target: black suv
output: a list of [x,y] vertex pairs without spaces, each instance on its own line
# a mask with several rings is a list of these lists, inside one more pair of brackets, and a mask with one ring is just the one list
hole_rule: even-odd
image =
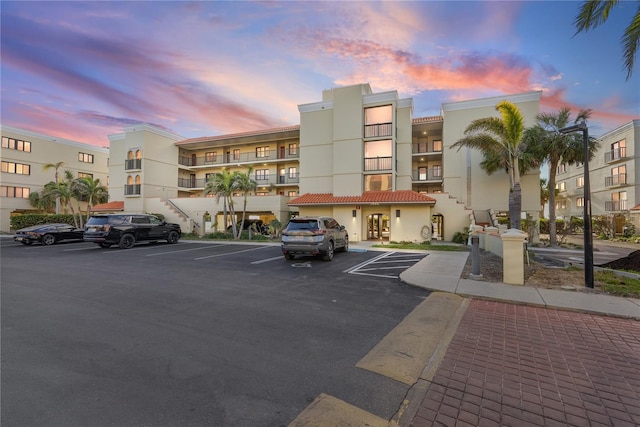
[[165,240],[169,243],[177,243],[181,236],[181,229],[179,225],[166,222],[152,215],[144,214],[105,214],[103,215],[94,215],[90,217],[86,224],[83,236],[84,241],[97,243],[101,247],[106,248],[117,244],[120,248],[128,249],[134,246],[136,242],[143,241],[154,242]]

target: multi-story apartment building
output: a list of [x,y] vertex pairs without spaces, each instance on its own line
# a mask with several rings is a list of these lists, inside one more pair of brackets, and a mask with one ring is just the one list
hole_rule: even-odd
[[[128,126],[122,134],[110,136],[110,200],[123,200],[123,209],[129,211],[159,212],[186,228],[200,233],[223,228],[225,208],[216,198],[205,197],[204,189],[210,176],[222,170],[250,172],[258,187],[248,198],[246,217],[268,221],[274,217],[285,223],[291,215],[331,215],[347,226],[353,240],[387,238],[394,240],[423,240],[434,236],[448,239],[469,224],[474,211],[508,211],[509,180],[505,172],[488,175],[479,167],[483,154],[471,149],[454,150],[449,148],[461,137],[471,120],[496,115],[495,105],[506,98],[521,109],[528,125],[533,125],[538,111],[540,92],[443,104],[441,117],[413,118],[413,99],[400,99],[396,91],[373,93],[368,83],[325,90],[319,102],[300,105],[300,125],[220,136],[186,139],[148,125]],[[522,177],[523,211],[537,219],[539,209],[539,171],[533,171]],[[238,194],[234,201],[237,213],[242,212],[243,198]]]
[[[127,126],[122,133],[109,136],[110,150],[66,142],[65,147],[75,147],[68,153],[56,147],[61,144],[53,138],[6,131],[8,138],[31,142],[32,152],[20,152],[3,139],[3,180],[4,174],[5,150],[16,153],[14,164],[28,164],[22,157],[31,158],[31,172],[42,173],[42,163],[61,161],[75,173],[92,173],[106,181],[105,165],[108,161],[110,203],[104,209],[161,213],[170,221],[180,223],[184,229],[201,233],[224,229],[226,209],[222,200],[205,195],[206,181],[221,170],[250,172],[258,187],[247,199],[246,218],[267,221],[277,218],[284,223],[293,215],[330,215],[349,228],[351,240],[380,239],[420,241],[431,238],[450,239],[473,221],[474,216],[488,213],[508,210],[509,179],[503,171],[488,176],[480,167],[482,152],[469,149],[450,149],[464,134],[464,130],[472,120],[497,115],[495,105],[504,99],[520,107],[528,126],[535,124],[541,91],[443,104],[440,116],[413,118],[413,98],[399,98],[397,91],[374,93],[368,83],[324,90],[320,101],[299,106],[300,125],[242,133],[189,139],[146,124]],[[536,220],[539,212],[539,173],[536,169],[522,177],[523,211]],[[53,177],[42,175],[29,186],[30,191],[38,190]],[[28,208],[28,201],[22,200],[22,206],[7,206],[3,199],[3,214]],[[237,215],[243,214],[244,196],[236,194],[233,201]],[[93,168],[82,168],[81,153],[92,154]],[[34,160],[36,153],[44,155],[38,163]],[[13,187],[26,188],[21,184],[12,182]],[[226,217],[226,223],[239,219]],[[3,231],[9,230],[3,219]]]
[[[611,217],[616,232],[621,233],[625,221],[631,221],[635,223],[636,229],[640,230],[640,218],[635,214],[633,208],[640,204],[640,157],[636,156],[636,147],[640,147],[640,120],[633,120],[599,137],[599,148],[593,159],[589,163],[589,171],[591,195],[591,205],[592,215],[607,215]],[[582,217],[584,208],[584,170],[582,162],[574,165],[562,164],[558,166],[556,182],[556,187],[559,193],[556,199],[556,212],[558,218],[569,219],[573,217]]]
[[65,170],[71,171],[74,177],[92,176],[107,185],[109,167],[108,162],[109,152],[108,148],[100,148],[95,146],[36,133],[2,125],[1,132],[2,138],[0,152],[2,166],[0,178],[0,232],[10,232],[10,215],[32,211],[33,207],[29,204],[29,194],[43,189],[45,184],[55,180],[55,170],[51,169],[45,170],[44,165],[65,162],[59,170],[59,174],[63,174]]

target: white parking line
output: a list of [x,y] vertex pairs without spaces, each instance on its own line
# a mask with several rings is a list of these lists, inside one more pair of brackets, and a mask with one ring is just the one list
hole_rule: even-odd
[[198,250],[210,248],[212,247],[229,246],[229,244],[215,244],[217,245],[212,245],[199,247],[195,248],[178,250],[162,252],[146,255],[147,257],[164,255],[167,254],[172,254],[176,253],[193,251]]
[[210,258],[225,256],[234,254],[239,253],[253,251],[267,248],[271,248],[268,246],[262,246],[254,248],[248,249],[232,252],[228,252],[226,253],[207,256],[202,257],[194,258],[196,260],[200,260]]
[[351,267],[343,271],[343,273],[349,273],[357,271],[358,269],[385,257],[389,256],[395,252],[385,252],[380,255],[369,260],[367,260],[353,267]]
[[259,264],[268,262],[276,260],[280,260],[284,257],[281,256],[277,256],[279,257],[274,257],[266,259],[255,261],[251,262],[251,264]]

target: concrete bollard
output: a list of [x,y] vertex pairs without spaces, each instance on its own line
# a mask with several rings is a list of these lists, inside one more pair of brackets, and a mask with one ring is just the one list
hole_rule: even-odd
[[524,257],[523,255],[524,247],[523,243],[527,236],[527,234],[517,229],[510,229],[501,235],[503,246],[503,279],[505,284],[524,285]]
[[480,264],[479,241],[479,235],[471,235],[471,251],[472,265],[472,269],[471,273],[469,277],[472,278],[477,278],[482,277],[480,270]]

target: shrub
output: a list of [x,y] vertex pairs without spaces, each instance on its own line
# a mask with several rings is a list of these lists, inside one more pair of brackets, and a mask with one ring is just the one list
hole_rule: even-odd
[[469,236],[469,228],[465,227],[462,232],[458,232],[454,233],[452,241],[455,243],[465,244],[468,242]]
[[10,226],[12,230],[18,230],[24,228],[42,224],[61,223],[66,223],[74,226],[74,220],[73,215],[69,214],[23,214],[21,215],[15,215],[10,217]]

